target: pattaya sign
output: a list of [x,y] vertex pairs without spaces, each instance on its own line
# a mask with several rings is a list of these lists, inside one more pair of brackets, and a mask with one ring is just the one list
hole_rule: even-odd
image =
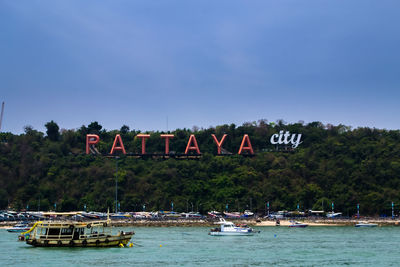
[[[301,140],[302,134],[292,134],[288,131],[279,131],[281,132],[272,135],[270,139],[270,143],[274,145],[291,145],[292,148],[296,148],[302,143]],[[237,154],[241,154],[245,153],[247,154],[254,155],[254,151],[248,134],[244,134]],[[186,156],[190,153],[195,153],[199,155],[201,154],[195,135],[191,134],[189,138],[185,151]],[[116,134],[111,150],[109,154],[113,155],[117,152],[127,154],[120,134]],[[86,134],[86,154],[90,154],[90,147],[96,145],[100,141],[100,137],[95,134]],[[220,155],[222,154],[223,147],[222,147],[228,135],[224,134],[220,140],[213,134],[211,134],[212,139],[217,147],[217,154]],[[141,139],[141,154],[144,155],[146,154],[146,141],[150,136],[150,134],[139,134],[135,137]],[[160,137],[165,140],[165,154],[170,154],[169,144],[170,146],[170,139],[176,137],[172,134],[161,134]]]

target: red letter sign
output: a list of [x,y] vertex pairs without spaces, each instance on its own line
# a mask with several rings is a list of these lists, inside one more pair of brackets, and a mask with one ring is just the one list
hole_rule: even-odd
[[139,134],[135,137],[141,138],[142,140],[142,154],[145,154],[145,139],[150,137],[150,135],[148,134]]
[[[126,152],[120,135],[118,133],[115,137],[112,148],[110,154],[114,154],[114,151],[122,151],[123,154],[126,154]],[[117,144],[117,140],[120,144],[118,147]]]
[[213,139],[217,146],[218,152],[218,154],[221,154],[221,151],[222,145],[224,142],[227,135],[228,134],[224,134],[220,142],[219,143],[215,135],[213,133],[212,135]]
[[[250,154],[254,154],[252,146],[250,142],[249,136],[246,133],[243,137],[242,141],[238,154],[241,154],[243,150],[245,150],[249,152]],[[245,142],[247,143],[247,146],[244,146]]]
[[170,138],[174,138],[174,135],[170,134],[161,134],[160,136],[161,138],[165,138],[165,154],[169,154],[169,140]]
[[86,139],[86,154],[89,154],[90,151],[89,150],[90,145],[94,145],[98,143],[100,139],[98,135],[92,134],[87,134]]
[[[194,150],[199,154],[201,154],[199,149],[198,146],[196,139],[194,135],[190,135],[190,137],[185,151],[185,155],[186,153],[187,155],[189,150]],[[192,141],[194,145],[192,147],[191,145]]]

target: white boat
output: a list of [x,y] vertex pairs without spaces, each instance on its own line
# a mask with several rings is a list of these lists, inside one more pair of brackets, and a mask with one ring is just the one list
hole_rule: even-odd
[[342,216],[342,213],[340,212],[336,213],[330,212],[331,213],[327,213],[326,216],[328,218],[334,218]]
[[5,229],[9,232],[24,232],[30,229],[31,228],[28,224],[28,223],[21,222],[17,224],[10,228]]
[[288,226],[291,227],[300,228],[304,228],[308,226],[308,224],[302,223],[296,221],[292,221],[290,225]]
[[254,230],[246,225],[240,224],[242,225],[235,225],[234,223],[226,221],[225,219],[221,218],[220,217],[220,222],[215,223],[220,225],[220,227],[214,228],[210,230],[209,235],[218,236],[245,236],[252,235],[256,232]]
[[243,216],[246,217],[250,217],[254,216],[254,213],[249,210],[245,210]]
[[365,222],[360,222],[356,224],[355,227],[375,227],[379,225],[377,224]]

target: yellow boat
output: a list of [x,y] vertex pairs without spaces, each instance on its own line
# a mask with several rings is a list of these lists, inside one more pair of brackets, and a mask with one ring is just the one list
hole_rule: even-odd
[[19,240],[24,241],[28,244],[37,247],[101,247],[126,246],[135,232],[126,232],[120,231],[116,234],[112,235],[112,228],[108,219],[102,221],[81,222],[67,221],[63,222],[51,221],[42,221],[36,222],[32,228],[19,236]]

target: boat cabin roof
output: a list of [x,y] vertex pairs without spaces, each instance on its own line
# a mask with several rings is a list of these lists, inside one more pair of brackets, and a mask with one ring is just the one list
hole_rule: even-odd
[[58,222],[50,221],[44,221],[38,222],[37,227],[46,228],[70,228],[72,225],[75,229],[76,228],[88,227],[86,228],[95,227],[103,227],[107,225],[107,221],[103,220],[105,221],[91,221],[85,222],[65,221],[56,221]]

